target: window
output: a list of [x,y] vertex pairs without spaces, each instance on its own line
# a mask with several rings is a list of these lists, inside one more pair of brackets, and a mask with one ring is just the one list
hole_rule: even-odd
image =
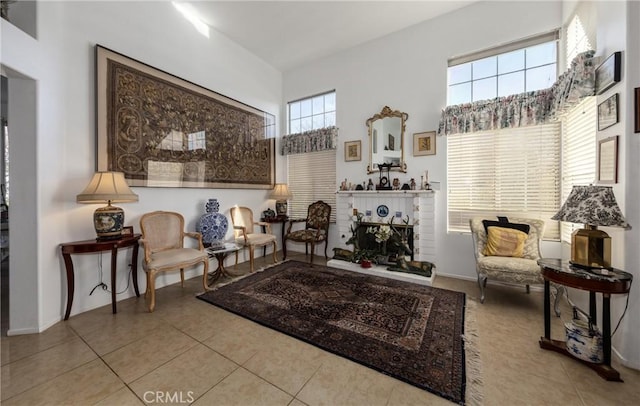
[[289,186],[293,197],[289,203],[289,215],[294,218],[305,218],[307,215],[308,206],[312,203],[318,200],[323,200],[332,207],[331,222],[335,222],[336,214],[336,150],[325,151],[288,155]]
[[326,93],[294,101],[288,103],[289,129],[289,134],[301,133],[306,131],[328,127],[336,125],[336,98],[335,91],[331,91]]
[[566,29],[566,62],[568,67],[575,57],[579,54],[586,51],[594,49],[594,48],[590,42],[581,20],[576,14],[571,20]]
[[[562,122],[562,191],[561,202],[565,201],[574,185],[587,185],[594,182],[596,175],[596,126],[597,122],[596,115],[597,108],[596,97],[586,97],[565,116]],[[571,242],[571,232],[583,226],[573,223],[561,222],[561,241]]]
[[[336,149],[323,150],[325,151],[308,152],[288,155],[288,181],[292,196],[289,203],[289,215],[295,218],[306,218],[309,204],[321,199],[332,206],[331,221],[335,223],[336,201]],[[336,126],[336,91],[329,92],[288,103],[289,123],[289,133],[294,134]]]
[[558,31],[549,33],[519,41],[506,45],[464,56],[450,59],[448,71],[448,105],[454,105],[489,99],[538,90],[551,87],[557,77],[557,49]]
[[503,130],[447,135],[448,231],[468,231],[469,219],[476,216],[493,217],[500,215],[510,217],[527,217],[547,220],[545,239],[559,239],[559,226],[557,221],[550,220],[560,206],[560,123],[516,128]]

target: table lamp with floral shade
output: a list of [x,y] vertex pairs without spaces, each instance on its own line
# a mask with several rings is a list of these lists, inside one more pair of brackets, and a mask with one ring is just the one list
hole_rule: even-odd
[[589,186],[573,186],[572,190],[559,212],[554,215],[551,219],[584,224],[584,228],[574,231],[572,235],[570,264],[587,269],[612,269],[611,262],[611,239],[607,233],[598,229],[598,226],[610,226],[630,229],[631,227],[626,221],[617,203],[611,187],[606,186],[587,185]]

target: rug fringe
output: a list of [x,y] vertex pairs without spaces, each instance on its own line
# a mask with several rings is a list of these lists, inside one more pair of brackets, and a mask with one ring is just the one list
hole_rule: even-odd
[[466,378],[465,405],[483,405],[483,394],[482,367],[478,344],[478,323],[476,314],[478,304],[467,297],[466,305],[464,333],[462,337],[465,344],[465,358]]

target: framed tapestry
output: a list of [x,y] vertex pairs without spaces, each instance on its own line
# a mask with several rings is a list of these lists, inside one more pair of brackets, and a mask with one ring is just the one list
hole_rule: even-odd
[[232,99],[98,45],[96,51],[97,169],[123,172],[130,186],[166,187],[239,188],[272,189],[275,183],[275,116]]

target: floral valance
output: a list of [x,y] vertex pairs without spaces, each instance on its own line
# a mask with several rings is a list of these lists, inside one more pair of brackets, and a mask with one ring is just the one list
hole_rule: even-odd
[[338,128],[334,126],[315,130],[312,130],[301,133],[286,135],[282,137],[281,146],[281,154],[286,155],[322,151],[326,150],[337,149],[337,142]]
[[578,55],[572,62],[570,68],[558,78],[551,88],[471,103],[449,106],[442,111],[438,131],[438,135],[483,131],[543,124],[557,118],[576,104],[584,97],[594,95],[595,83],[595,70],[594,51],[588,51]]

